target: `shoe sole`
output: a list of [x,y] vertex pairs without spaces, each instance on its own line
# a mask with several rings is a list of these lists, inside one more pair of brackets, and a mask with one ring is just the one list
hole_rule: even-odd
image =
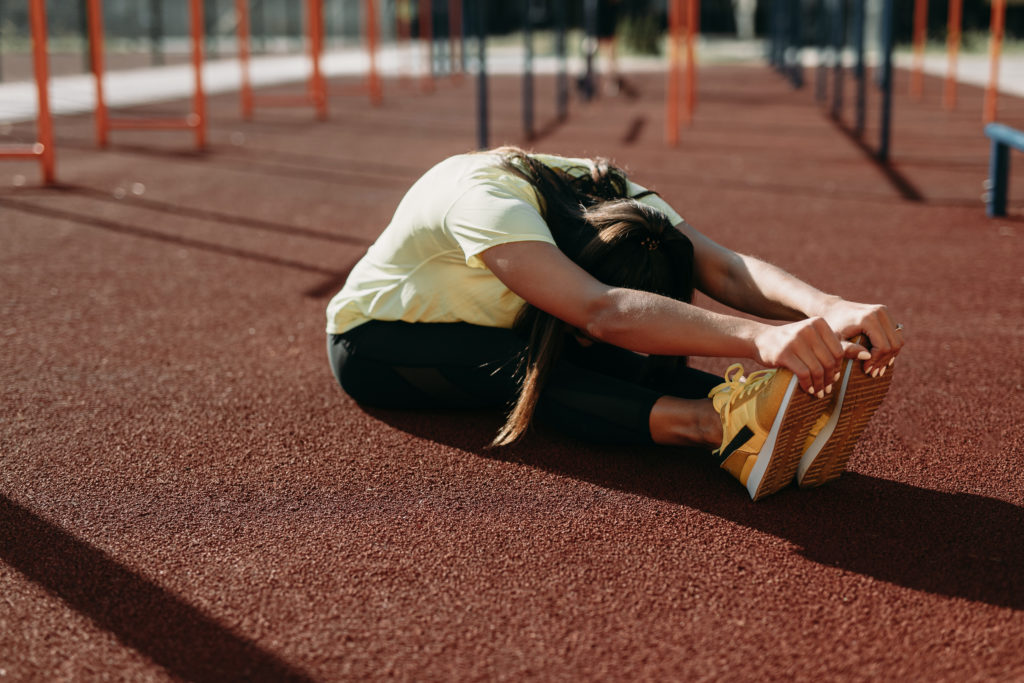
[[849,459],[857,442],[888,391],[893,373],[891,366],[884,376],[875,378],[860,371],[858,361],[849,360],[846,364],[838,398],[831,418],[802,457],[796,472],[796,481],[800,488],[811,488],[819,486],[837,478],[844,472]]
[[758,455],[756,463],[749,476],[746,485],[752,500],[757,500],[780,490],[793,482],[803,454],[808,433],[827,406],[826,402],[811,395],[799,388],[798,379],[792,376],[774,422]]

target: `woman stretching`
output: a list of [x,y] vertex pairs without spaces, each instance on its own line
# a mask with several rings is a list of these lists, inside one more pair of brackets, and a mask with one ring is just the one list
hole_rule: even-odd
[[[886,374],[904,341],[885,306],[854,303],[826,294],[771,265],[720,246],[693,228],[656,194],[636,184],[605,160],[572,159],[503,148],[449,158],[428,171],[404,196],[390,224],[355,267],[327,310],[328,355],[335,377],[345,391],[358,402],[390,409],[494,407],[510,411],[492,446],[508,445],[522,436],[534,418],[576,437],[603,442],[707,447],[756,500],[791,483],[814,487],[840,475],[860,434],[884,396],[892,373]],[[686,356],[746,357],[770,368],[744,377],[742,365],[731,366],[723,378],[687,367]],[[739,311],[780,322],[772,324],[711,312],[690,304],[695,289]]]

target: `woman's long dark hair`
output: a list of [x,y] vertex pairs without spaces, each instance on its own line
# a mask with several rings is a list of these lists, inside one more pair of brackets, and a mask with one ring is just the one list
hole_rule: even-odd
[[[576,263],[598,280],[608,285],[653,292],[687,302],[691,300],[694,286],[693,247],[689,239],[675,228],[665,214],[628,195],[628,183],[624,173],[604,159],[595,159],[592,167],[571,168],[564,171],[549,167],[518,148],[502,148],[502,169],[529,181],[538,194],[543,214],[558,247]],[[510,444],[522,436],[529,426],[547,376],[560,354],[570,326],[561,320],[526,303],[516,318],[515,326],[528,340],[519,395],[505,423],[492,443],[497,446]]]

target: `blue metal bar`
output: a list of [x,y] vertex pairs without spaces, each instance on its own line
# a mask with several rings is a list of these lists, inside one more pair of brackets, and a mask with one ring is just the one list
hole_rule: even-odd
[[817,35],[818,41],[818,48],[817,52],[818,62],[816,73],[816,101],[823,103],[827,100],[827,78],[826,55],[828,43],[828,15],[827,6],[828,0],[819,0],[818,5]]
[[488,115],[488,90],[486,56],[486,35],[487,31],[486,18],[486,2],[476,2],[471,6],[475,7],[475,11],[478,63],[477,96],[477,145],[479,150],[486,150],[489,146]]
[[792,85],[796,88],[802,88],[804,84],[804,78],[802,60],[801,54],[803,45],[802,34],[802,0],[791,0],[792,15],[790,24],[791,34],[790,41],[793,47],[793,58],[790,72]]
[[150,0],[150,25],[149,23],[150,35],[151,60],[153,65],[161,65],[165,63],[163,51],[163,5],[162,0]]
[[989,180],[990,184],[986,205],[986,212],[989,217],[1005,216],[1008,192],[1009,174],[1009,145],[993,137],[991,146]]
[[884,0],[882,20],[882,67],[881,71],[882,91],[880,138],[878,157],[881,162],[888,162],[889,158],[891,130],[892,86],[892,57],[894,38],[894,0]]
[[845,46],[845,5],[844,0],[833,0],[833,15],[835,20],[833,24],[834,55],[833,98],[831,113],[833,117],[839,118],[842,113],[844,89],[844,76],[845,70],[843,62],[843,54]]
[[584,43],[585,61],[585,72],[581,82],[581,93],[584,100],[588,101],[596,95],[596,76],[594,72],[596,55],[598,44],[597,36],[598,30],[598,0],[584,0],[584,25],[586,38]]
[[558,57],[558,70],[556,86],[556,107],[558,120],[563,121],[568,117],[568,111],[569,89],[567,67],[568,60],[567,55],[566,30],[566,11],[565,2],[558,0],[554,3],[554,15],[556,28],[555,43],[556,52]]
[[533,54],[534,50],[532,28],[533,19],[532,12],[532,0],[522,0],[523,12],[524,60],[522,90],[523,122],[524,134],[527,140],[532,139],[534,132],[534,116],[533,93],[534,89],[533,76]]
[[866,89],[865,49],[865,0],[854,0],[854,40],[856,52],[855,78],[856,82],[856,108],[855,131],[858,136],[863,135],[865,129]]

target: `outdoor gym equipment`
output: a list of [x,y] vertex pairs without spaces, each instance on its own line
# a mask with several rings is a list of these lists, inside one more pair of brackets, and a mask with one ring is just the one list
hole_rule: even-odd
[[[989,124],[997,119],[999,66],[1005,29],[1005,17],[1007,0],[991,0],[990,39],[990,67],[983,108],[983,121]],[[943,105],[947,110],[955,109],[957,102],[957,63],[962,34],[962,0],[950,0],[947,23],[947,70],[943,91]],[[915,0],[914,13],[914,56],[911,70],[910,93],[917,100],[923,99],[923,82],[924,54],[927,28],[928,0]]]
[[182,119],[164,118],[114,118],[109,116],[104,96],[103,78],[104,74],[104,37],[101,0],[88,0],[88,12],[90,52],[96,90],[96,107],[95,111],[98,145],[106,148],[110,129],[191,129],[194,133],[197,147],[202,150],[205,146],[206,103],[202,83],[203,42],[203,13],[202,0],[190,0],[190,30],[192,46],[192,63],[195,85],[192,112]]
[[0,159],[38,159],[40,163],[44,184],[55,184],[55,155],[52,119],[49,107],[48,91],[47,30],[45,0],[29,0],[30,19],[33,49],[34,72],[38,96],[37,123],[37,141],[30,145],[0,145]]
[[985,128],[985,135],[992,140],[990,159],[989,185],[986,201],[986,212],[989,217],[1006,216],[1006,212],[1009,178],[1010,147],[1024,152],[1024,132],[1002,124],[990,123]]
[[[312,69],[307,92],[300,95],[254,95],[251,83],[250,46],[249,0],[236,0],[238,46],[242,77],[240,92],[243,118],[251,120],[255,105],[284,107],[313,105],[318,119],[327,119],[328,107],[327,100],[328,96],[327,87],[321,64],[324,36],[323,0],[306,0],[306,25]],[[364,0],[364,28],[369,59],[369,67],[366,83],[356,88],[358,92],[366,91],[372,104],[379,104],[382,97],[382,88],[376,64],[377,40],[377,18],[375,0]]]

